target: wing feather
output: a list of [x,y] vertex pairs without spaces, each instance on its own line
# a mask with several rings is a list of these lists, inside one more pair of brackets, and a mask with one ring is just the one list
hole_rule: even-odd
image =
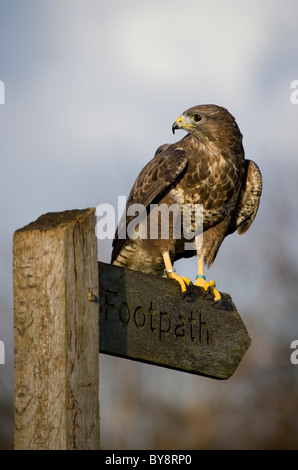
[[[127,212],[127,208],[133,204],[142,204],[146,209],[153,201],[157,202],[185,170],[187,166],[187,158],[184,150],[178,147],[174,144],[166,144],[158,148],[153,158],[142,170],[138,176],[132,188],[127,201],[125,215]],[[117,255],[121,249],[125,239],[118,239],[118,233],[122,228],[121,224],[128,224],[135,216],[129,217],[122,217],[121,222],[117,228],[113,242],[112,262],[116,259]]]
[[243,180],[237,204],[236,208],[234,221],[238,234],[241,235],[245,233],[249,228],[254,220],[258,210],[262,191],[262,176],[259,168],[257,164],[250,160],[245,160],[245,166]]

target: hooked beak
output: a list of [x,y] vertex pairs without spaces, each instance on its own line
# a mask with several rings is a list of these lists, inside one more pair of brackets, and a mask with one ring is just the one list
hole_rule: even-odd
[[182,123],[182,116],[180,116],[174,123],[172,126],[172,130],[173,134],[175,134],[175,130],[183,128]]

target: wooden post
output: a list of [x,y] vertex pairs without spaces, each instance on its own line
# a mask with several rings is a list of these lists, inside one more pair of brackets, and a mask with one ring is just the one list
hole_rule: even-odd
[[14,257],[14,332],[15,354],[15,449],[44,449],[48,450],[69,449],[99,449],[99,365],[98,290],[97,240],[95,233],[95,209],[69,211],[41,216],[38,220],[15,232],[13,253]]

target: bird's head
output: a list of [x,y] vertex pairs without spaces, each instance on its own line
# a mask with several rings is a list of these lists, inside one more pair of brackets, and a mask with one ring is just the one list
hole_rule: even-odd
[[174,123],[172,127],[173,134],[175,130],[182,129],[201,140],[205,139],[221,141],[223,136],[233,138],[237,137],[241,139],[242,136],[234,118],[225,108],[215,105],[201,105],[190,108],[182,113]]

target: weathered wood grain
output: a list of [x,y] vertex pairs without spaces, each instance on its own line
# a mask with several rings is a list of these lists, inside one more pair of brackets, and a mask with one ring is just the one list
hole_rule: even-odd
[[216,304],[211,296],[195,286],[191,294],[182,299],[179,285],[175,281],[105,264],[100,262],[98,266],[99,274],[100,334],[100,352],[136,360],[218,379],[227,379],[233,374],[250,344],[251,340],[231,298],[228,294],[222,294],[222,299]]
[[98,306],[88,300],[88,290],[98,296],[97,240],[95,234],[95,209],[85,209],[60,213],[46,214],[36,221],[15,232],[13,249],[14,259],[13,273],[14,277],[14,335],[15,357],[15,449],[99,449],[99,401]]

